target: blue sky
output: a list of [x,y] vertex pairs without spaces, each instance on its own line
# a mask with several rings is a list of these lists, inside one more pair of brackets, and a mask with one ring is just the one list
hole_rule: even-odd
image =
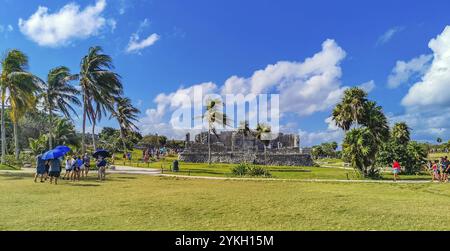
[[[370,91],[370,98],[382,105],[391,123],[404,120],[413,128],[413,139],[434,141],[436,137],[449,138],[450,114],[450,95],[444,92],[450,85],[450,30],[449,1],[348,1],[190,0],[98,0],[74,1],[0,0],[0,52],[17,47],[30,57],[30,70],[43,78],[52,67],[64,65],[77,72],[81,58],[91,45],[99,45],[113,57],[117,72],[122,76],[126,93],[142,111],[140,126],[144,133],[158,133],[180,138],[184,133],[171,130],[170,117],[174,109],[170,100],[180,92],[188,92],[194,86],[202,86],[212,92],[223,93],[225,81],[234,92],[250,93],[250,89],[281,94],[282,126],[284,130],[301,134],[303,146],[330,140],[341,140],[342,132],[326,121],[341,92],[347,87],[362,85]],[[116,126],[114,122],[105,120],[99,126]]]

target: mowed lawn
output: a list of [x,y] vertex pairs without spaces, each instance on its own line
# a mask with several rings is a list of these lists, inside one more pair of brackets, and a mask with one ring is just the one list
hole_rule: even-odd
[[29,174],[0,174],[0,230],[7,230],[450,230],[450,217],[444,217],[450,206],[450,184],[400,184],[316,183],[296,181],[254,181],[202,180],[130,175],[111,175],[106,182],[100,183],[94,180],[82,181],[75,184],[63,181],[58,186],[47,184],[34,184]]

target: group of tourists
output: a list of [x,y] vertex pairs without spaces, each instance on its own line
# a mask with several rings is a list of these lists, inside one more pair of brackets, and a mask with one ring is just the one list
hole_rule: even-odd
[[449,161],[447,156],[443,157],[441,157],[440,160],[430,161],[428,163],[428,167],[432,174],[432,181],[448,182],[448,178],[450,171],[450,161]]
[[[34,179],[36,183],[39,177],[42,184],[49,179],[50,184],[57,184],[59,178],[61,177],[62,167],[61,163],[64,161],[65,165],[65,172],[62,180],[79,181],[88,177],[89,172],[91,165],[90,166],[91,161],[89,155],[86,153],[83,157],[79,156],[67,156],[64,160],[62,157],[48,160],[44,160],[41,154],[36,157],[36,173]],[[98,169],[98,180],[105,180],[106,174],[107,161],[105,157],[99,156],[96,162],[96,166]]]
[[[429,161],[428,160],[427,166],[428,170],[431,174],[432,178],[432,182],[438,181],[439,182],[448,182],[449,175],[450,171],[450,161],[446,155],[445,157],[441,157],[439,160]],[[394,160],[392,167],[394,176],[394,181],[398,181],[396,180],[400,178],[398,176],[401,171],[401,167],[398,161]]]
[[158,160],[166,156],[168,152],[166,148],[164,147],[160,147],[162,148],[148,148],[143,151],[143,159],[145,162],[149,162],[151,158]]

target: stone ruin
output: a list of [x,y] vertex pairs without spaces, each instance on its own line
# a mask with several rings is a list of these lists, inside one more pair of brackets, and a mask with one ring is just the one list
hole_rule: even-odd
[[[264,144],[252,135],[244,135],[243,133],[234,131],[224,131],[217,135],[211,134],[211,159],[213,163],[227,163],[234,164],[243,163],[264,164],[276,166],[311,166],[314,164],[310,154],[302,152],[300,145],[300,140],[299,135],[279,133],[277,138],[269,142],[265,156],[264,151]],[[191,142],[190,134],[186,134],[185,150],[179,154],[179,160],[194,163],[208,163],[208,132],[204,132],[195,136],[195,141]]]

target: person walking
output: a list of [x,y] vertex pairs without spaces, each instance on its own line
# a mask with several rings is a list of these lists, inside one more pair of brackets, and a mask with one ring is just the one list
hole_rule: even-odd
[[70,179],[72,170],[72,158],[69,156],[67,156],[65,162],[65,173],[62,179],[64,180],[69,179]]
[[57,185],[57,181],[60,176],[61,170],[61,160],[57,158],[58,159],[54,159],[50,160],[50,170],[49,168],[50,184],[54,183],[53,182],[53,178],[55,181],[55,185]]
[[435,160],[431,168],[432,170],[432,182],[436,181],[434,180],[440,181],[439,169],[438,164],[438,160]]
[[88,177],[88,174],[90,170],[90,158],[88,154],[86,152],[83,158],[84,169],[84,173],[85,177]]
[[401,170],[401,167],[398,161],[394,160],[392,168],[393,168],[394,180],[394,182],[398,180],[396,179],[399,179],[399,174]]
[[98,173],[98,179],[101,181],[105,180],[106,176],[106,167],[107,163],[105,159],[103,157],[99,157],[97,161]]
[[44,181],[44,177],[46,172],[46,168],[45,163],[46,161],[42,159],[42,154],[39,154],[36,158],[36,172],[34,180],[34,182],[37,182],[37,179],[40,175],[40,182],[43,183]]

